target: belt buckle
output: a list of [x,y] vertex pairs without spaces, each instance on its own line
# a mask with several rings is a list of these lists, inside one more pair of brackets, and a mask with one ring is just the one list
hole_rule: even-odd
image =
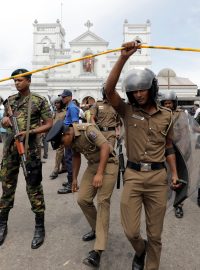
[[103,127],[103,129],[102,127],[103,131],[108,131],[108,127]]
[[151,171],[152,170],[151,167],[151,163],[140,163],[140,171],[147,172],[147,171]]

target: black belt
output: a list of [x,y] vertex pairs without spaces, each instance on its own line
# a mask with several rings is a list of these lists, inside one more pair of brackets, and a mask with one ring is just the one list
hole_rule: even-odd
[[100,131],[114,131],[115,129],[115,127],[99,127]]
[[129,161],[127,161],[127,167],[137,171],[145,171],[158,170],[164,168],[165,168],[165,166],[164,162],[158,163],[146,163],[140,162],[142,163],[136,163]]

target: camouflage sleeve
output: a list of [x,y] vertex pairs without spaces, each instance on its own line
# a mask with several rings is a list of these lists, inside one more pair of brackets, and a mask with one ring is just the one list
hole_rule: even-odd
[[42,120],[46,120],[53,117],[50,107],[50,105],[48,103],[47,99],[43,97],[42,99],[41,106],[41,116]]
[[4,110],[3,117],[8,116],[9,116],[8,109],[8,99],[6,99],[3,104],[4,106]]

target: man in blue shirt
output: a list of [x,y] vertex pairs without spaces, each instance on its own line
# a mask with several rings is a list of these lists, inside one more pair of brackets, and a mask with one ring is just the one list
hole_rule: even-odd
[[[64,124],[67,126],[68,126],[74,123],[79,123],[79,109],[74,103],[72,100],[72,92],[69,90],[65,89],[61,95],[62,101],[66,106],[66,115],[64,120]],[[71,193],[72,191],[72,150],[70,147],[66,147],[65,150],[65,158],[67,173],[67,182],[62,184],[65,187],[58,190],[58,194],[64,194]]]

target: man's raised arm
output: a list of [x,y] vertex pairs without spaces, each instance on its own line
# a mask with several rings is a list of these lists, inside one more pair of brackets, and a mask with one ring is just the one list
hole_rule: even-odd
[[117,61],[113,67],[110,73],[106,82],[105,91],[107,98],[111,104],[112,106],[116,107],[119,105],[121,98],[117,92],[115,90],[116,85],[119,79],[123,67],[128,59],[137,49],[139,45],[136,41],[132,41],[134,42],[130,42],[122,44],[122,48],[123,46],[124,48],[121,52],[121,54]]

